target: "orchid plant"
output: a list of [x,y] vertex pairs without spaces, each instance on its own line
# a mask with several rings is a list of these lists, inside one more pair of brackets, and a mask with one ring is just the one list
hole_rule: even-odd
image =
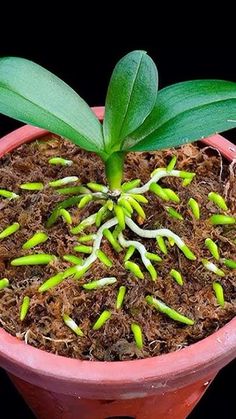
[[[74,255],[65,255],[64,259],[73,265],[44,282],[39,288],[39,292],[45,292],[71,276],[76,280],[85,275],[97,258],[105,265],[111,267],[113,262],[100,248],[103,239],[107,240],[116,253],[125,250],[124,261],[125,268],[138,278],[143,278],[143,269],[147,270],[153,282],[159,278],[154,264],[163,262],[159,255],[149,252],[138,238],[155,239],[161,252],[165,255],[167,251],[165,239],[177,246],[190,261],[194,261],[197,257],[179,236],[167,228],[148,230],[140,227],[145,219],[145,205],[148,205],[147,192],[155,194],[164,202],[179,203],[179,197],[173,190],[159,186],[159,181],[165,177],[176,177],[187,187],[196,174],[175,169],[176,157],[172,158],[167,167],[155,169],[148,182],[142,185],[139,179],[123,182],[124,162],[127,153],[158,150],[165,148],[174,147],[206,137],[214,133],[224,131],[236,127],[236,83],[218,80],[200,80],[183,82],[158,90],[158,71],[152,59],[143,51],[133,51],[124,56],[115,67],[108,87],[103,124],[99,121],[85,101],[70,87],[53,74],[33,62],[21,58],[11,57],[0,58],[0,112],[23,122],[43,128],[68,139],[80,147],[90,152],[95,152],[104,162],[107,184],[96,184],[93,179],[86,185],[70,186],[71,183],[78,181],[77,175],[53,180],[49,185],[60,193],[72,196],[56,205],[47,222],[48,235],[44,232],[38,232],[23,245],[23,249],[31,249],[49,238],[51,226],[60,219],[69,224],[71,234],[78,235],[79,245],[75,247],[75,251],[88,256],[82,259]],[[234,224],[236,220],[229,212],[225,199],[213,191],[209,194],[209,198],[219,209],[219,213],[211,217],[212,224]],[[162,301],[150,295],[145,298],[149,305],[179,322],[192,325],[195,321],[171,309]],[[95,200],[100,203],[100,210],[73,226],[68,208],[77,205],[80,210]],[[55,256],[40,253],[25,256],[10,261],[13,266],[50,263]],[[83,285],[84,289],[89,291],[116,283],[116,277],[105,277]],[[214,259],[222,262],[217,244],[207,237],[205,244]],[[224,276],[224,271],[211,261],[205,259],[201,261],[206,268],[219,276]],[[191,197],[188,204],[194,218],[198,221],[201,216],[199,203]],[[68,314],[63,313],[64,322],[79,336],[83,335],[82,331]],[[131,327],[137,346],[142,349],[142,331],[138,324],[133,323]],[[111,312],[103,311],[92,328],[97,331],[110,317]],[[0,232],[0,240],[15,232],[21,227],[17,222]],[[224,305],[224,296],[221,284],[216,281],[213,286],[219,304]],[[127,288],[122,285],[118,291],[115,307],[121,309]],[[49,164],[70,166],[74,163],[59,156],[49,159]],[[20,185],[22,190],[42,190],[45,186],[39,182]],[[25,297],[22,304],[20,318],[24,320],[30,305],[29,298]],[[183,283],[182,273],[172,268],[170,274],[181,287]],[[6,199],[17,199],[18,195],[13,192],[1,189],[0,196]],[[168,215],[182,221],[182,215],[172,207],[167,207]],[[137,240],[126,240],[124,232],[128,228],[136,235]],[[138,252],[143,268],[130,260],[134,252]],[[236,264],[234,260],[222,260],[226,266],[234,269]],[[94,224],[98,230],[93,234],[85,234],[86,229]],[[9,285],[9,281],[5,278],[0,281],[1,288]]]

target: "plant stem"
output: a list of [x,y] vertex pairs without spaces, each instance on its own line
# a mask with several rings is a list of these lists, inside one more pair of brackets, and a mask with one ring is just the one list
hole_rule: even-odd
[[123,170],[125,154],[124,152],[116,152],[109,156],[109,157],[105,162],[105,170],[108,183],[110,191],[120,191],[121,189],[121,183],[123,176]]

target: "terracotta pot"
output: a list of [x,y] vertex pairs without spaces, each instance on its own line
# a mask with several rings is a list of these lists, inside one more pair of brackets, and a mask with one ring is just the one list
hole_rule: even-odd
[[[43,419],[47,418],[80,419],[116,419],[124,417],[140,419],[153,419],[162,418],[181,419],[187,416],[204,393],[208,386],[219,370],[236,356],[236,317],[225,326],[208,337],[179,351],[149,359],[119,362],[100,362],[82,361],[54,355],[30,346],[0,328],[0,364],[8,373],[18,389],[37,417]],[[0,156],[24,143],[45,135],[46,131],[29,126],[25,126],[0,139]],[[203,142],[219,149],[223,156],[230,160],[236,157],[236,147],[218,134]],[[103,108],[96,108],[94,112],[102,118]]]

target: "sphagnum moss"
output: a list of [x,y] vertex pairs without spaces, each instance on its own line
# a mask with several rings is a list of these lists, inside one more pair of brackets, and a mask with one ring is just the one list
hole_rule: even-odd
[[[49,278],[39,287],[38,292],[47,292],[69,278],[79,281],[98,260],[109,270],[113,267],[112,261],[100,247],[105,240],[117,254],[125,250],[123,265],[132,275],[140,280],[144,279],[144,267],[152,281],[158,281],[158,274],[152,262],[164,263],[169,246],[177,247],[190,264],[198,263],[197,257],[179,235],[161,225],[156,229],[139,228],[146,220],[145,208],[149,203],[145,193],[153,194],[164,203],[171,202],[171,206],[166,207],[167,215],[183,223],[187,222],[181,214],[179,207],[185,205],[189,207],[193,217],[200,222],[200,206],[195,198],[189,197],[188,202],[183,202],[175,191],[160,184],[166,177],[174,177],[182,181],[183,188],[188,186],[197,174],[177,169],[177,156],[173,156],[166,167],[157,168],[151,173],[149,181],[142,185],[140,179],[135,179],[122,183],[125,155],[130,151],[147,151],[176,146],[209,134],[236,126],[236,121],[229,117],[235,110],[236,84],[222,81],[201,81],[181,83],[157,93],[157,70],[154,63],[144,51],[133,51],[125,56],[118,64],[113,73],[108,90],[103,127],[81,98],[64,83],[42,68],[31,62],[20,58],[0,58],[0,85],[6,86],[12,101],[0,101],[0,111],[25,122],[37,124],[67,138],[86,150],[96,152],[104,162],[107,184],[96,183],[93,179],[85,185],[66,186],[72,183],[79,183],[79,177],[75,175],[52,180],[45,186],[40,182],[20,184],[21,194],[25,190],[39,192],[45,187],[53,189],[58,195],[72,195],[71,197],[57,204],[46,222],[47,233],[36,233],[26,242],[22,244],[23,250],[28,250],[50,239],[50,228],[63,220],[70,228],[71,239],[78,239],[81,244],[74,246],[74,251],[83,254],[83,259],[72,254],[62,256],[63,260],[74,265]],[[207,198],[226,214],[209,214],[209,221],[213,226],[232,225],[236,222],[234,215],[229,214],[228,206],[222,196],[212,190]],[[146,303],[171,319],[189,326],[194,325],[194,320],[171,308],[161,300],[150,295],[146,297]],[[44,265],[56,263],[56,256],[45,253],[25,254],[24,256],[11,260],[11,266]],[[95,200],[99,207],[95,213],[79,220],[79,224],[75,225],[68,209],[75,206],[81,211],[91,205]],[[235,269],[235,262],[228,259],[220,259],[220,251],[212,239],[206,237],[205,244],[212,257],[231,269]],[[116,283],[116,277],[108,276],[81,284],[89,292]],[[126,236],[127,230],[138,238],[146,238],[145,242],[156,239],[158,248],[163,253],[163,260],[159,255],[149,252],[145,245],[138,240],[128,240]],[[132,322],[130,327],[138,349],[143,350],[143,331],[138,323]],[[112,316],[112,310],[104,309],[91,328],[96,331],[103,327]],[[114,310],[121,310],[125,303],[127,287],[120,285],[114,305]],[[83,338],[83,332],[69,315],[61,313],[64,323],[79,337]],[[221,277],[225,276],[224,271],[208,259],[201,259],[205,269]],[[21,228],[20,224],[16,221],[0,232],[0,239],[4,240]],[[56,156],[48,160],[48,165],[73,166],[73,161]],[[223,308],[224,304],[223,288],[219,282],[213,282],[213,288],[218,302]],[[30,308],[30,299],[25,295],[20,311],[20,320],[24,320]],[[170,274],[177,283],[184,287],[184,283],[181,272],[170,266]],[[0,188],[0,197],[11,200],[20,197],[16,193]],[[131,260],[134,254],[141,260],[142,266]],[[94,227],[93,233],[81,235],[89,227]],[[44,96],[42,102],[38,89],[42,85]],[[9,285],[5,277],[1,283],[3,289]],[[30,93],[26,95],[29,79],[31,83]],[[207,122],[201,127],[199,123],[199,117]],[[165,111],[167,116],[174,114],[175,118],[165,119]],[[123,80],[127,80],[127,85],[125,89]],[[31,108],[33,102],[35,113]],[[61,103],[65,106],[62,112]],[[212,114],[209,119],[209,108]],[[52,96],[60,100],[52,100]]]

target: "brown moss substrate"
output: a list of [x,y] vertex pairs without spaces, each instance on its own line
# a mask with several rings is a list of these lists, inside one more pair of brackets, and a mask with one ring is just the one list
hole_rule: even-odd
[[[45,243],[29,251],[22,251],[22,244],[35,232],[45,230],[45,223],[56,203],[66,198],[48,186],[41,192],[20,191],[19,187],[21,183],[42,181],[46,184],[51,180],[71,175],[78,175],[82,184],[91,181],[104,182],[103,165],[97,156],[78,149],[68,142],[50,137],[46,143],[40,140],[20,147],[1,159],[0,174],[0,187],[19,193],[21,198],[10,201],[0,197],[0,231],[13,222],[20,222],[21,230],[0,242],[0,276],[9,278],[10,287],[0,291],[0,323],[7,331],[34,346],[54,353],[70,357],[91,360],[122,360],[149,357],[177,350],[209,335],[230,320],[236,313],[235,271],[222,266],[226,274],[225,278],[220,278],[205,269],[200,261],[203,257],[215,262],[204,245],[205,238],[209,237],[216,241],[219,246],[222,257],[236,259],[235,226],[212,227],[209,222],[209,215],[220,212],[207,198],[209,191],[217,191],[226,197],[231,215],[236,213],[236,185],[233,170],[229,173],[228,163],[223,162],[223,171],[220,175],[222,162],[217,152],[208,149],[202,152],[197,146],[187,145],[177,150],[129,155],[126,160],[125,179],[141,178],[142,182],[146,182],[154,168],[166,166],[172,154],[178,154],[177,169],[196,171],[197,175],[189,187],[181,187],[181,179],[165,178],[160,184],[173,188],[180,195],[181,203],[171,205],[184,215],[184,222],[168,217],[163,202],[152,194],[148,194],[149,202],[145,207],[147,219],[141,228],[156,228],[165,226],[181,236],[197,256],[197,261],[189,262],[176,246],[169,248],[168,255],[163,257],[163,263],[157,263],[158,279],[154,284],[147,273],[144,280],[139,280],[123,268],[124,251],[117,255],[103,239],[102,248],[113,261],[113,268],[104,268],[99,261],[95,262],[86,277],[76,282],[71,279],[66,280],[54,289],[42,294],[36,291],[46,279],[71,265],[60,258],[65,254],[74,253],[72,249],[77,243],[76,236],[71,235],[68,226],[60,219],[48,232],[50,239]],[[147,294],[155,295],[171,307],[195,320],[195,326],[184,326],[155,311],[144,302]],[[13,258],[36,252],[52,253],[58,256],[57,261],[47,266],[11,267],[10,262]],[[99,290],[87,292],[82,289],[81,284],[105,276],[116,276],[118,283]],[[92,203],[82,211],[75,207],[70,210],[75,225],[99,208],[99,204]],[[130,326],[133,321],[142,326],[144,337],[144,348],[141,352],[135,346]],[[84,331],[85,337],[78,337],[65,326],[61,316],[62,312],[69,314]],[[215,279],[223,285],[226,303],[224,309],[218,305],[211,286]],[[112,316],[102,329],[93,332],[92,325],[104,309],[112,310]],[[191,196],[201,204],[201,221],[194,220],[186,204]],[[30,310],[24,322],[19,321],[19,308],[25,294],[31,297]],[[70,167],[52,166],[47,163],[51,156],[62,156],[73,160],[74,164]],[[114,308],[117,291],[120,285],[127,285],[127,293],[123,307],[120,311]],[[169,275],[171,268],[181,270],[185,285],[179,286]],[[145,240],[135,237],[153,252],[157,252],[155,240]],[[126,229],[126,237],[134,238],[133,233]],[[132,260],[142,265],[136,255]]]

